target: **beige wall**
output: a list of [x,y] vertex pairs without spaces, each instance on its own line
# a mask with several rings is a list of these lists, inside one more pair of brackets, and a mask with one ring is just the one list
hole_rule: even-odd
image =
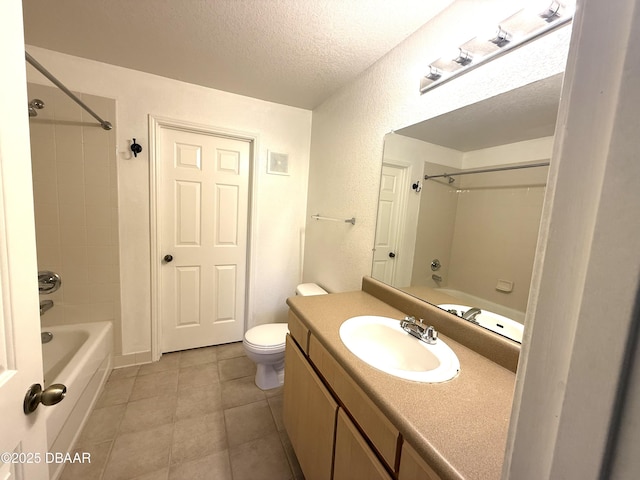
[[[60,274],[63,286],[56,292],[41,296],[41,300],[52,299],[55,305],[40,318],[43,326],[109,320],[113,321],[116,334],[116,354],[121,353],[120,278],[118,246],[118,220],[117,177],[115,157],[115,130],[104,131],[96,121],[59,89],[42,85],[28,84],[29,101],[35,98],[45,101],[45,108],[29,120],[31,144],[38,265],[39,270],[51,270]],[[105,118],[115,119],[115,102],[111,99],[90,95],[81,95],[82,100]]]
[[[420,209],[416,240],[412,280],[411,285],[423,285],[435,288],[440,287],[446,287],[449,283],[449,273],[451,265],[451,251],[455,230],[458,201],[457,187],[451,185],[444,179],[438,179],[423,182],[423,187],[420,196]],[[442,165],[425,162],[424,175],[435,175],[443,173]],[[439,259],[441,266],[437,272],[432,271],[430,265],[434,259]],[[442,282],[435,282],[431,277],[435,273],[442,278]],[[450,167],[445,170],[449,173],[457,172],[458,168]],[[446,154],[451,157],[460,152],[450,151]],[[441,160],[444,155],[439,155],[436,159]]]
[[[468,184],[459,190],[453,238],[447,287],[467,293],[522,312],[526,310],[545,189],[544,184],[531,184],[507,187],[490,185],[476,186]],[[513,290],[508,293],[495,289],[499,280],[513,282]],[[505,172],[497,175],[508,176],[512,172]]]
[[[450,185],[446,179],[436,179],[423,182],[417,226],[411,284],[455,289],[522,312],[526,309],[548,169],[543,167],[476,175],[458,176]],[[396,146],[393,150],[398,157],[429,159],[425,164],[424,173],[430,175],[456,172],[463,166],[468,169],[509,165],[517,162],[548,161],[551,155],[552,136],[467,152],[463,152],[392,134],[385,141],[385,158],[388,143],[398,144],[397,137],[405,138],[404,143],[412,145],[411,149],[401,149]],[[495,289],[498,279],[514,282],[513,292],[507,294]],[[433,281],[430,263],[436,257],[442,265],[437,273],[444,280],[437,282]]]

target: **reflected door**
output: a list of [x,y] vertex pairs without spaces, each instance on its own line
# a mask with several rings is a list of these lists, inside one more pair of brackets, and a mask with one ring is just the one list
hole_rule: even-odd
[[396,273],[398,255],[401,253],[397,251],[399,242],[400,218],[402,199],[401,185],[404,184],[406,168],[399,166],[387,164],[383,164],[382,171],[375,240],[372,274],[374,278],[389,284],[393,286]]
[[161,279],[162,352],[166,352],[238,341],[243,338],[247,256],[248,194],[250,146],[248,141],[219,137],[208,134],[163,127],[160,131],[161,199],[159,217],[162,238]]

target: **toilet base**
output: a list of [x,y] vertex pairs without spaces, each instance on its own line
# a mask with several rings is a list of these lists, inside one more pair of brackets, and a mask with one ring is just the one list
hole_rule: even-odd
[[[279,365],[267,364],[257,364],[257,369],[255,379],[256,386],[262,390],[268,390],[280,387],[284,382],[284,367],[283,362]],[[281,368],[273,368],[278,366]]]

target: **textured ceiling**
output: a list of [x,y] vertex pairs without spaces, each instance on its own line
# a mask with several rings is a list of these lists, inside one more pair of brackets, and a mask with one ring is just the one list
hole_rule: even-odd
[[239,94],[303,108],[313,108],[372,64],[450,4],[453,0],[131,0],[23,0],[25,39],[27,44]]
[[524,86],[408,127],[396,131],[395,133],[464,152],[554,135],[563,76],[559,74]]

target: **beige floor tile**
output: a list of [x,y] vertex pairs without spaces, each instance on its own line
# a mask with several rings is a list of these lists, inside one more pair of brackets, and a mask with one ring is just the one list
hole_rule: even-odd
[[204,347],[200,348],[181,351],[179,364],[181,368],[184,367],[207,363],[214,363],[217,359],[217,353],[215,347]]
[[179,367],[180,353],[182,352],[173,352],[171,353],[163,354],[159,361],[141,365],[138,375],[147,375],[153,373],[165,372],[165,371],[173,369],[177,369]]
[[232,480],[228,450],[215,453],[215,454],[192,461],[172,466],[170,472],[169,480]]
[[227,450],[227,438],[225,428],[224,416],[222,410],[214,413],[202,416],[179,421],[175,423],[172,446],[171,463],[176,464],[197,459],[218,452]]
[[284,430],[284,425],[282,416],[283,414],[283,396],[281,395],[267,398],[276,426],[278,431]]
[[140,365],[135,365],[133,366],[125,367],[113,369],[108,379],[108,382],[118,379],[135,377],[140,369]]
[[95,409],[91,413],[77,443],[78,448],[86,445],[99,443],[112,440],[117,436],[118,429],[128,404],[121,404]]
[[149,473],[134,477],[130,480],[167,480],[169,475],[169,468],[167,467],[154,472]]
[[58,480],[100,480],[113,442],[109,441],[97,444],[87,445],[82,448],[76,448],[73,453],[77,452],[81,454],[86,453],[90,453],[90,462],[78,463],[70,463],[65,466]]
[[290,467],[292,471],[293,477],[296,480],[304,480],[304,476],[296,456],[289,438],[285,430],[278,432]]
[[173,424],[160,426],[153,429],[119,435],[114,442],[110,457],[107,463],[103,480],[128,480],[135,477],[157,471],[167,467],[169,462],[173,430]]
[[242,342],[236,342],[223,345],[215,346],[218,360],[244,356],[246,355]]
[[266,398],[265,393],[256,386],[254,381],[254,377],[250,376],[225,382],[222,382],[222,402],[223,408],[229,408],[255,402]]
[[195,388],[186,388],[178,390],[178,395],[175,416],[176,420],[205,415],[213,412],[222,410],[221,384],[217,383],[213,383]]
[[226,381],[253,375],[255,375],[256,369],[255,363],[245,356],[240,357],[236,357],[228,359],[223,359],[218,361],[218,366],[220,381]]
[[177,393],[178,373],[178,369],[173,369],[156,373],[152,373],[147,375],[138,375],[135,380],[135,383],[131,392],[130,401],[140,400],[140,399],[163,395],[174,395]]
[[219,378],[217,366],[215,363],[206,363],[180,368],[179,372],[178,387],[181,391],[185,389],[198,387],[208,385],[219,382]]
[[177,396],[156,396],[134,401],[128,403],[120,427],[120,433],[126,433],[144,430],[167,424],[172,424],[174,420],[174,416],[177,402]]
[[273,434],[241,445],[230,449],[230,456],[232,472],[234,480],[288,480],[292,478],[292,474],[278,434],[273,432]]
[[282,424],[282,387],[263,392],[254,383],[255,365],[245,355],[242,342],[226,345],[167,354],[157,363],[114,370],[78,441],[78,451],[91,453],[92,464],[67,464],[60,480],[146,480],[213,479],[217,480],[304,479]]
[[257,402],[224,410],[224,415],[226,423],[229,446],[232,448],[247,442],[270,435],[277,431],[270,408],[266,400]]
[[267,390],[264,390],[265,394],[267,397],[271,397],[278,396],[283,394],[283,386],[282,386]]
[[96,408],[98,408],[126,403],[129,399],[136,379],[134,376],[129,378],[123,378],[114,380],[107,383],[101,396],[96,405]]

